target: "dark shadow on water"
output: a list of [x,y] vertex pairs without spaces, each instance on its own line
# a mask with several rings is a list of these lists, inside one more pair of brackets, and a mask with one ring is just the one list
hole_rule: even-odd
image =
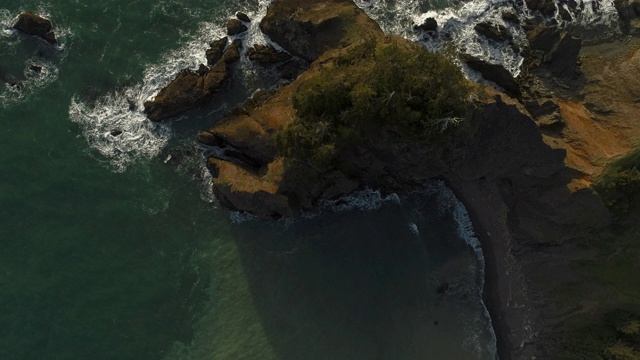
[[471,359],[470,354],[460,350],[461,344],[456,338],[438,340],[437,330],[442,329],[444,334],[456,326],[454,318],[449,318],[453,305],[476,300],[462,294],[437,294],[437,288],[445,281],[454,283],[467,273],[465,267],[469,266],[469,248],[456,236],[451,214],[438,216],[435,199],[423,198],[426,203],[419,207],[388,203],[378,210],[370,211],[353,210],[336,213],[327,212],[315,218],[297,221],[288,226],[254,221],[243,223],[235,227],[235,234],[254,302],[266,334],[280,359],[409,359],[440,358],[454,349],[451,359]]

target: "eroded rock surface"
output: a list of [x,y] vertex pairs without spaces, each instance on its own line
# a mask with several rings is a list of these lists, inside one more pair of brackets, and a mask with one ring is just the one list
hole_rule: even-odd
[[[181,71],[174,80],[159,92],[159,94],[151,101],[144,102],[145,112],[151,121],[162,121],[182,114],[197,107],[201,106],[213,98],[218,91],[223,88],[230,77],[230,66],[235,62],[239,60],[239,50],[237,44],[231,44],[217,60],[213,65],[209,67],[202,65],[197,71],[187,70]],[[214,41],[213,45],[220,44]]]
[[18,20],[13,27],[21,32],[39,37],[51,44],[56,44],[57,40],[53,31],[52,32],[53,27],[51,21],[41,17],[41,16],[31,13],[23,13],[18,16]]

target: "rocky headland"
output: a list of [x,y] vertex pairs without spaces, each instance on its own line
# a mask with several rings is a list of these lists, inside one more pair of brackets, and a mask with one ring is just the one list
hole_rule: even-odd
[[[315,207],[322,199],[335,199],[362,188],[401,193],[419,188],[427,179],[442,178],[453,188],[470,213],[487,260],[485,297],[498,337],[500,359],[581,359],[596,355],[618,360],[617,351],[638,354],[639,349],[634,337],[621,336],[609,319],[612,312],[638,314],[640,286],[636,280],[628,281],[639,252],[632,243],[637,226],[639,190],[640,104],[640,4],[634,0],[615,1],[620,17],[620,33],[612,39],[593,41],[582,39],[557,24],[556,17],[567,18],[566,9],[550,1],[526,1],[523,5],[533,12],[535,18],[521,25],[527,34],[523,70],[516,79],[499,64],[491,64],[464,53],[458,58],[497,86],[465,82],[466,100],[461,116],[440,116],[432,119],[446,137],[415,140],[401,124],[384,124],[355,135],[353,142],[318,143],[324,152],[299,159],[301,142],[283,142],[283,135],[302,128],[323,139],[326,129],[339,126],[332,122],[323,127],[301,123],[304,112],[300,94],[331,80],[326,74],[348,83],[390,51],[420,57],[425,50],[407,40],[384,34],[378,25],[350,0],[273,0],[259,28],[288,53],[256,45],[248,54],[266,65],[297,60],[310,63],[311,67],[275,92],[259,92],[197,136],[202,145],[223,149],[207,159],[215,194],[224,206],[266,218],[292,217]],[[238,57],[239,44],[223,40],[211,44],[212,60],[197,71],[185,71],[145,106],[150,119],[157,121],[173,117],[209,101],[227,79],[228,69]],[[513,42],[506,28],[487,23],[477,25],[476,32],[494,41]],[[437,31],[438,24],[432,21],[417,30]],[[584,343],[579,342],[594,331],[599,341]],[[396,91],[387,93],[383,102],[397,101]],[[515,15],[503,14],[506,20],[520,24]],[[437,81],[425,87],[439,91]],[[349,83],[352,102],[356,85]],[[412,102],[411,92],[403,101]],[[566,6],[579,6],[570,0]]]

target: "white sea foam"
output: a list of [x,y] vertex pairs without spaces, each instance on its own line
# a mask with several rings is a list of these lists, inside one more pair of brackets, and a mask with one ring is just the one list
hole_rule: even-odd
[[[0,78],[0,105],[7,106],[20,103],[29,96],[48,86],[57,80],[59,72],[58,66],[64,59],[67,53],[63,51],[64,45],[62,42],[55,46],[56,52],[47,57],[39,56],[32,56],[24,61],[22,77],[16,74],[11,75],[6,79]],[[0,9],[0,38],[2,50],[5,55],[14,55],[20,57],[29,55],[23,54],[17,55],[19,52],[20,43],[27,35],[20,34],[13,26],[17,19],[16,15],[5,9]],[[60,40],[66,39],[71,32],[68,30],[56,29],[56,33]],[[31,69],[32,66],[40,67],[40,71],[38,72]],[[58,35],[58,31],[62,31],[63,36]],[[49,43],[43,46],[50,47]]]
[[[122,171],[131,163],[139,158],[149,158],[157,155],[167,143],[172,134],[170,125],[156,124],[149,121],[143,111],[145,101],[153,99],[182,69],[197,69],[200,64],[206,64],[206,51],[210,41],[226,36],[225,19],[233,16],[233,13],[212,22],[201,23],[195,35],[178,49],[168,52],[158,63],[148,66],[144,73],[142,83],[101,96],[92,104],[85,103],[78,97],[74,97],[68,110],[71,120],[81,125],[83,134],[90,146],[94,148],[111,163],[116,171]],[[242,38],[244,43],[263,43],[267,41],[258,29],[259,20],[266,12],[266,2],[255,12],[246,12],[255,20],[248,24],[250,30],[246,33],[230,38],[230,42],[237,38]],[[246,78],[252,77],[252,70],[242,71]],[[115,136],[110,133],[114,130],[123,134]],[[164,11],[161,7],[158,11]]]
[[[491,63],[502,64],[514,77],[520,73],[523,58],[516,49],[525,46],[527,42],[525,34],[520,26],[515,26],[503,20],[501,16],[503,10],[511,10],[523,20],[533,16],[526,7],[521,5],[515,8],[512,0],[476,0],[467,2],[462,5],[452,1],[450,6],[438,9],[428,6],[428,2],[417,0],[399,0],[395,2],[356,0],[357,4],[379,23],[385,32],[399,35],[422,44],[431,51],[446,51],[452,46],[455,51],[469,54]],[[582,28],[605,28],[604,33],[614,33],[618,31],[618,15],[612,0],[578,0],[578,9],[571,13],[573,20],[569,22],[557,19],[561,26],[578,26]],[[499,43],[488,40],[474,30],[475,25],[485,21],[505,26],[513,36],[513,46],[507,42]],[[430,16],[438,21],[438,32],[434,34],[426,34],[421,31],[413,31],[413,25],[422,23]],[[474,81],[483,81],[479,75],[458,62],[467,76]],[[556,2],[556,6],[562,6],[569,10],[569,8]],[[591,6],[594,2],[597,6]]]

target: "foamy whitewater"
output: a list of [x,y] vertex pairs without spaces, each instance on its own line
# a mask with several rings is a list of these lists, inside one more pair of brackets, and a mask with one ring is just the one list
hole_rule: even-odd
[[[84,136],[91,147],[95,149],[111,163],[116,171],[123,171],[138,158],[150,158],[158,155],[166,145],[172,134],[170,125],[153,123],[147,119],[144,113],[144,102],[152,99],[184,69],[196,70],[199,65],[207,62],[205,55],[209,42],[226,36],[226,19],[233,17],[233,12],[229,12],[226,17],[222,17],[211,22],[201,23],[199,29],[194,37],[178,49],[167,53],[160,62],[147,67],[142,83],[102,96],[92,104],[85,103],[78,97],[74,97],[69,108],[70,119],[82,126]],[[255,20],[248,24],[249,30],[245,33],[230,38],[230,42],[237,38],[241,38],[244,44],[264,44],[268,41],[259,29],[259,21]],[[242,76],[239,80],[244,83],[249,83],[260,74],[246,57],[242,56]],[[237,9],[246,12],[253,19],[261,19],[266,12],[267,2],[261,2],[259,11],[251,12],[246,9]],[[225,105],[211,113],[221,113],[229,109]],[[242,49],[243,54],[248,50],[246,45]],[[116,136],[112,135],[113,130],[120,134]]]

